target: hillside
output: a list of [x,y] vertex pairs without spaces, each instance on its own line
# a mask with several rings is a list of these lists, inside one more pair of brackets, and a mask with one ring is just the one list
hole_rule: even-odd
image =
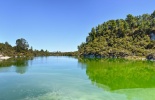
[[94,28],[93,27],[91,31],[89,34],[86,38],[86,42],[83,42],[79,47],[78,45],[78,50],[80,54],[80,55],[84,56],[109,57],[118,57],[137,56],[146,56],[154,52],[155,52],[155,11],[151,14],[145,14],[137,16],[134,16],[130,14],[127,15],[126,19],[122,19],[110,20],[101,24]]

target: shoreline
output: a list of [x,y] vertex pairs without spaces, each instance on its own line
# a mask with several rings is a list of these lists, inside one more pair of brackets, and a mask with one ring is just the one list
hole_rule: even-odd
[[6,60],[12,57],[0,55],[0,60]]
[[98,55],[100,56],[90,55],[85,55],[81,57],[88,58],[122,58],[128,60],[135,60],[135,61],[139,60],[143,61],[150,60],[152,59],[148,59],[144,56],[129,56],[121,57],[109,56],[110,57],[106,56],[108,57],[104,56],[102,56]]
[[[148,60],[146,57],[142,56],[129,56],[125,57],[121,57],[128,60],[136,60],[134,61],[139,60],[144,61]],[[2,60],[6,60],[11,58],[12,57],[0,55],[0,62]],[[92,56],[94,57],[88,56],[83,58],[106,58],[104,57],[98,57]],[[109,58],[111,57],[106,57]],[[75,57],[75,56],[74,55],[74,57]]]
[[137,60],[146,61],[147,60],[146,57],[142,56],[128,56],[123,58],[126,58],[124,59],[131,60]]

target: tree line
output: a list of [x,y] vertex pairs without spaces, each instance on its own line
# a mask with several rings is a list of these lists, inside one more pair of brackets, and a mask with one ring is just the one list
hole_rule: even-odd
[[109,20],[109,21],[103,23],[98,25],[98,26],[92,28],[89,34],[86,38],[86,42],[81,43],[78,47],[79,54],[83,56],[88,56],[90,55],[104,57],[117,57],[136,56],[146,56],[150,54],[155,52],[155,11],[151,14],[145,14],[137,16],[133,16],[132,14],[128,14],[126,18],[124,19]]
[[2,43],[0,43],[0,54],[5,55],[3,56],[18,57],[24,57],[39,56],[46,56],[50,55],[49,51],[41,49],[42,50],[39,50],[33,49],[32,45],[30,48],[28,42],[27,43],[26,39],[22,38],[21,39],[17,39],[16,42],[16,46],[11,46],[8,42]]
[[58,51],[54,52],[50,52],[50,55],[53,56],[78,56],[78,51],[70,52],[65,52]]
[[5,55],[3,56],[18,57],[25,57],[40,56],[77,56],[78,54],[78,52],[77,51],[73,52],[62,52],[58,51],[54,52],[50,52],[47,50],[42,50],[44,49],[39,50],[33,49],[32,45],[31,47],[30,47],[26,39],[22,38],[18,39],[17,39],[15,43],[17,45],[15,46],[11,46],[8,42],[2,43],[0,43],[0,54]]

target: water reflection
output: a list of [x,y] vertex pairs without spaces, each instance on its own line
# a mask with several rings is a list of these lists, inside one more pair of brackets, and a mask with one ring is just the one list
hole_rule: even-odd
[[24,74],[26,72],[28,64],[28,60],[26,59],[17,59],[15,60],[13,65],[16,66],[16,72],[22,74]]
[[[154,96],[155,88],[155,63],[153,62],[134,61],[130,61],[118,59],[88,59],[79,59],[77,63],[77,59],[65,57],[51,57],[45,58],[37,57],[32,60],[26,59],[20,59],[12,60],[5,64],[8,66],[9,67],[4,67],[4,61],[0,69],[0,96],[0,100],[155,100],[155,94]],[[22,75],[18,74],[15,74],[15,72],[21,73],[25,73],[27,70],[27,73]],[[8,68],[9,72],[5,71],[1,71]],[[8,63],[12,62],[12,64]],[[93,86],[91,82],[94,84]]]
[[16,67],[14,69],[16,73],[23,74],[26,72],[27,68],[28,65],[29,67],[29,61],[34,59],[32,58],[13,58],[15,59],[10,59],[1,61],[0,64],[0,73],[2,71],[3,73],[5,69],[6,72],[11,70],[11,67]]
[[140,61],[131,61],[120,59],[79,59],[79,62],[86,65],[86,73],[91,81],[92,81],[92,83],[107,90],[113,90],[137,88],[155,88],[155,64],[154,62]]

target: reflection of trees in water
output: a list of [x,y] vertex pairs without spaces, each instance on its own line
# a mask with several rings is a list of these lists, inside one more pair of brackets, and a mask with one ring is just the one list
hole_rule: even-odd
[[97,85],[99,87],[106,89],[107,85],[111,90],[125,89],[130,88],[151,88],[155,87],[155,64],[154,62],[140,61],[131,61],[120,59],[83,59],[82,61],[82,59],[78,61],[86,65],[86,73],[93,84]]
[[13,65],[16,66],[16,72],[22,74],[24,74],[26,72],[28,64],[28,60],[26,59],[17,59],[15,60]]
[[85,59],[79,58],[78,59],[78,67],[79,65],[82,69],[86,69],[86,63]]
[[24,67],[16,67],[16,72],[22,74],[24,74],[26,72],[27,68],[26,66]]
[[7,59],[9,60],[4,60],[0,61],[0,67],[9,67],[13,65],[13,63],[12,59]]
[[28,66],[28,60],[26,59],[15,59],[13,65],[17,67],[24,67]]
[[31,58],[14,58],[16,59],[11,59],[2,61],[0,62],[0,66],[1,68],[8,67],[15,66],[16,72],[22,74],[24,74],[26,72],[27,68],[27,67],[29,64],[29,62],[28,61],[33,59]]

